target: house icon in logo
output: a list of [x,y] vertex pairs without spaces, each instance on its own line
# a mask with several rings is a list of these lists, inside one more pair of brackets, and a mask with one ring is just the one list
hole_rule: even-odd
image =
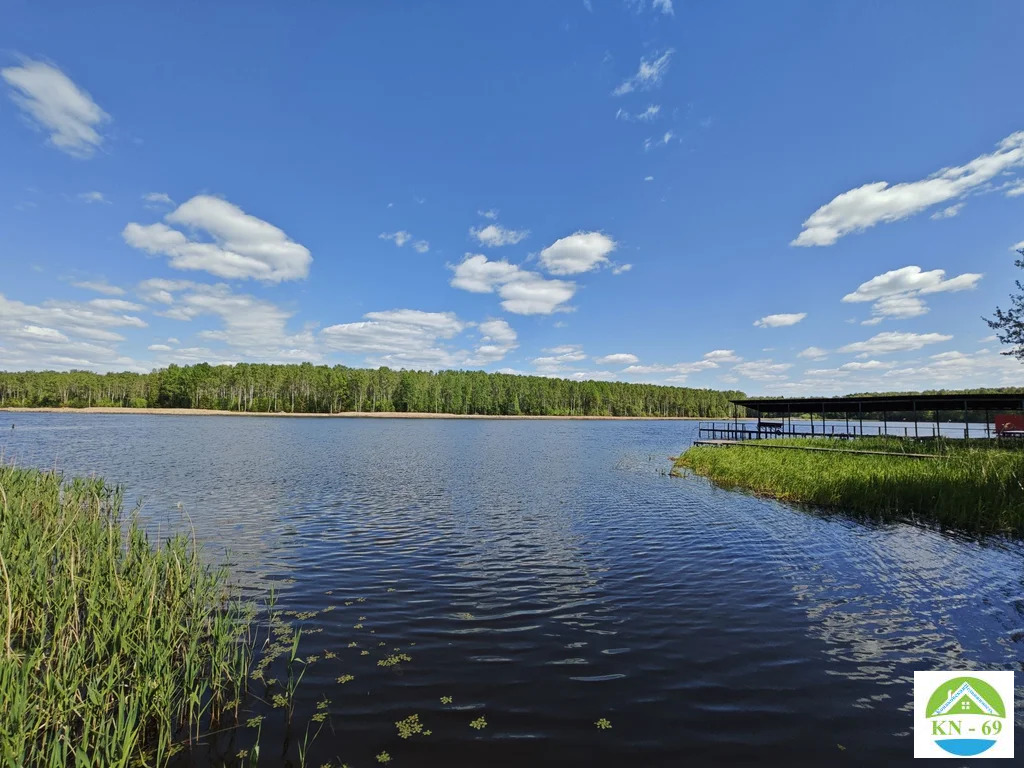
[[936,717],[948,714],[955,715],[965,715],[969,714],[976,715],[1000,716],[995,708],[973,687],[969,681],[965,681],[957,688],[948,690],[946,700],[933,712],[929,713],[928,717]]

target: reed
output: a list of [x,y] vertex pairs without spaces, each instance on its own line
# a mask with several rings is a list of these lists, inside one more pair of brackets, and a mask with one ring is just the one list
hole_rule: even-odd
[[910,441],[894,438],[868,438],[849,440],[773,440],[772,444],[933,454],[938,458],[922,459],[893,456],[778,450],[755,447],[692,447],[677,459],[674,474],[684,468],[706,477],[722,487],[748,490],[758,495],[883,518],[912,518],[977,532],[1024,535],[1024,451],[979,441],[935,440]]
[[3,766],[91,766],[164,765],[175,751],[224,718],[236,719],[252,661],[252,611],[228,593],[225,571],[204,566],[194,541],[178,535],[154,547],[131,514],[123,514],[121,493],[98,479],[76,479],[66,483],[55,473],[0,465],[0,759]]

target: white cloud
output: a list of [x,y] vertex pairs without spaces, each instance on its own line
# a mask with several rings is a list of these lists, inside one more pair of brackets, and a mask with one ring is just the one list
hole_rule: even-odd
[[798,357],[816,360],[824,359],[828,354],[827,350],[814,346],[810,346],[801,351],[798,355]]
[[138,369],[136,362],[118,353],[115,343],[124,340],[119,329],[147,327],[145,321],[136,316],[125,314],[118,310],[85,303],[49,300],[37,305],[11,300],[0,294],[0,368],[15,369],[61,369],[78,368],[99,370]]
[[465,260],[453,268],[454,274],[450,283],[452,287],[476,293],[492,293],[497,291],[503,300],[502,305],[506,310],[515,314],[548,314],[566,309],[562,305],[575,295],[576,285],[570,281],[547,279],[536,273],[524,270],[506,261],[491,261],[481,254],[466,254]]
[[522,273],[519,267],[503,260],[499,261],[492,261],[482,254],[473,254],[467,253],[464,259],[458,266],[454,267],[454,275],[449,284],[453,287],[475,293],[492,293],[499,286],[515,278]]
[[616,249],[617,243],[611,238],[600,232],[580,232],[561,238],[541,251],[539,255],[539,262],[549,273],[557,275],[566,275],[582,273],[595,269],[607,263],[607,255]]
[[849,233],[861,231],[882,222],[894,222],[916,214],[932,206],[954,200],[981,186],[1003,172],[1024,162],[1024,130],[1010,135],[999,143],[996,152],[980,156],[961,166],[945,168],[922,180],[891,185],[884,181],[868,183],[843,193],[818,209],[804,222],[802,231],[791,244],[799,246],[828,246]]
[[855,291],[844,296],[842,302],[861,302],[874,301],[882,297],[899,294],[919,292],[925,294],[973,289],[981,278],[981,274],[965,273],[946,281],[944,270],[938,269],[925,272],[918,266],[908,266],[880,274],[861,284]]
[[72,283],[74,286],[82,289],[113,296],[119,296],[125,293],[124,289],[109,284],[102,280],[100,281],[84,281]]
[[671,130],[664,133],[661,139],[648,138],[644,140],[643,146],[645,151],[649,151],[652,147],[659,146],[665,146],[676,136]]
[[655,59],[642,58],[637,73],[626,80],[614,89],[613,95],[620,96],[638,90],[649,90],[660,85],[667,71],[671,57],[674,52],[673,48],[669,49]]
[[631,263],[626,263],[622,264],[619,264],[612,267],[612,274],[617,275],[622,274],[631,270],[632,270],[633,266]]
[[479,216],[492,220],[497,220],[499,213],[496,209],[489,209],[487,210],[478,210],[477,212]]
[[674,15],[673,2],[672,0],[652,0],[652,6],[655,10],[659,10],[663,15]]
[[79,193],[77,196],[79,200],[88,204],[97,203],[110,203],[100,191],[90,191],[89,192]]
[[630,353],[613,353],[595,359],[595,363],[602,365],[627,365],[639,363],[639,357]]
[[147,347],[147,350],[157,352],[168,352],[172,351],[173,347],[169,345],[165,344],[152,344]]
[[[224,278],[239,279],[255,279],[271,283],[306,278],[312,259],[308,249],[292,240],[279,228],[244,211],[226,200],[206,195],[198,195],[187,201],[166,216],[164,221],[190,230],[192,237],[161,223],[147,225],[128,223],[122,234],[128,244],[152,254],[161,254],[169,257],[171,267],[183,270],[201,270]],[[205,233],[212,241],[196,240],[197,233]]]
[[629,111],[619,108],[616,113],[616,119],[622,120],[628,122],[648,122],[653,121],[660,113],[661,105],[650,104],[644,111],[637,113],[630,113]]
[[380,239],[393,241],[397,246],[401,247],[412,238],[409,232],[402,230],[391,233],[381,233],[378,237]]
[[[224,325],[220,330],[200,330],[197,335],[204,340],[220,342],[231,348],[232,359],[245,358],[267,362],[317,361],[322,355],[317,351],[312,331],[308,327],[294,333],[287,331],[287,324],[294,314],[270,302],[245,294],[234,293],[229,286],[222,284],[212,285],[154,279],[140,283],[139,294],[148,300],[167,305],[167,309],[155,313],[175,320],[188,321],[204,316],[218,317]],[[224,352],[213,352],[220,356]]]
[[477,329],[480,335],[479,343],[472,353],[472,357],[466,360],[466,365],[485,365],[501,360],[510,352],[518,347],[517,334],[507,321],[499,319],[492,319],[480,323]]
[[873,318],[861,324],[876,325],[885,317],[904,318],[921,316],[929,311],[921,295],[974,289],[983,275],[978,273],[966,273],[945,280],[945,271],[940,269],[924,272],[919,266],[908,266],[881,274],[861,284],[855,291],[844,296],[842,301],[849,303],[874,301],[872,309]]
[[930,344],[938,343],[950,340],[953,336],[936,333],[921,334],[906,332],[882,332],[864,341],[852,343],[840,348],[839,352],[864,354],[871,355],[916,350]]
[[652,176],[646,176],[644,179],[645,182],[650,182],[654,180],[654,177]]
[[162,206],[174,206],[174,201],[165,193],[150,192],[143,195],[142,198],[146,204],[146,208],[158,208]]
[[532,315],[537,314],[550,314],[556,311],[565,311],[568,307],[562,306],[574,296],[577,285],[571,281],[546,279],[533,272],[521,271],[518,278],[499,287],[499,294],[503,300],[501,304],[505,310],[514,314]]
[[742,361],[742,357],[736,355],[734,350],[719,349],[708,352],[703,356],[704,360],[711,361],[718,363],[737,363]]
[[516,230],[508,229],[496,224],[490,224],[480,228],[471,228],[468,233],[485,246],[497,247],[519,243],[529,235],[529,230]]
[[754,322],[753,324],[758,327],[769,328],[791,326],[796,324],[803,320],[807,315],[806,313],[782,313],[765,316]]
[[964,208],[965,203],[961,202],[949,206],[938,211],[932,214],[930,218],[934,220],[938,220],[955,217]]
[[413,244],[413,248],[419,253],[425,253],[429,251],[430,247],[428,241],[422,240],[418,240]]
[[787,379],[786,373],[793,365],[788,363],[777,363],[768,358],[756,361],[751,361],[738,364],[732,370],[736,373],[752,380],[770,382],[777,382]]
[[660,374],[672,373],[677,375],[675,380],[682,381],[686,375],[706,370],[717,368],[719,363],[707,359],[693,362],[683,362],[672,364],[631,365],[624,369],[623,373],[637,375]]
[[35,126],[49,133],[49,142],[57,148],[73,156],[84,158],[91,157],[104,140],[97,129],[111,118],[81,89],[57,67],[39,61],[25,60],[21,65],[0,70],[0,75],[12,89],[11,98]]
[[119,299],[94,299],[89,301],[89,305],[103,310],[107,310],[115,312],[139,312],[145,310],[145,306],[137,303]]
[[553,373],[563,371],[567,368],[569,364],[583,361],[588,358],[580,345],[562,345],[562,346],[542,350],[549,355],[532,359],[531,361],[536,370],[541,373]]
[[[332,350],[367,355],[374,364],[401,367],[441,368],[454,366],[466,358],[465,351],[454,351],[442,344],[463,332],[468,325],[451,312],[429,312],[407,309],[365,313],[363,321],[333,325],[323,329],[320,334],[323,343]],[[498,332],[497,328],[492,326],[491,331]]]
[[1005,193],[1006,197],[1016,197],[1024,195],[1024,179],[1020,180],[1015,180],[1007,189]]

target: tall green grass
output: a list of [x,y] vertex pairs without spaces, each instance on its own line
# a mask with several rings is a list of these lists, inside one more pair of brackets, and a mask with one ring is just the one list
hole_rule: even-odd
[[225,573],[203,565],[194,542],[180,535],[154,547],[131,516],[123,515],[121,494],[98,479],[64,481],[54,473],[0,466],[0,762],[5,766],[94,766],[164,765],[173,752],[227,715],[236,716],[252,660],[251,611],[227,594]]
[[773,440],[771,444],[823,447],[854,450],[885,450],[897,453],[932,453],[940,456],[933,459],[785,450],[747,446],[725,447],[692,447],[677,460],[675,472],[684,467],[726,488],[736,488],[784,500],[881,517],[911,517],[973,531],[1024,534],[1024,451],[989,444],[972,446],[973,441],[908,441],[891,438],[869,438],[849,440]]

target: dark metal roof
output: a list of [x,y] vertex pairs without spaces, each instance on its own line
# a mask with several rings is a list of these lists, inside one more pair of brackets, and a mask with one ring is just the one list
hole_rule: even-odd
[[734,404],[763,413],[783,414],[791,412],[800,413],[845,413],[922,410],[954,411],[973,410],[1024,410],[1024,393],[991,393],[987,394],[922,394],[900,395],[871,395],[817,398],[811,397],[785,398],[752,398],[733,400]]

